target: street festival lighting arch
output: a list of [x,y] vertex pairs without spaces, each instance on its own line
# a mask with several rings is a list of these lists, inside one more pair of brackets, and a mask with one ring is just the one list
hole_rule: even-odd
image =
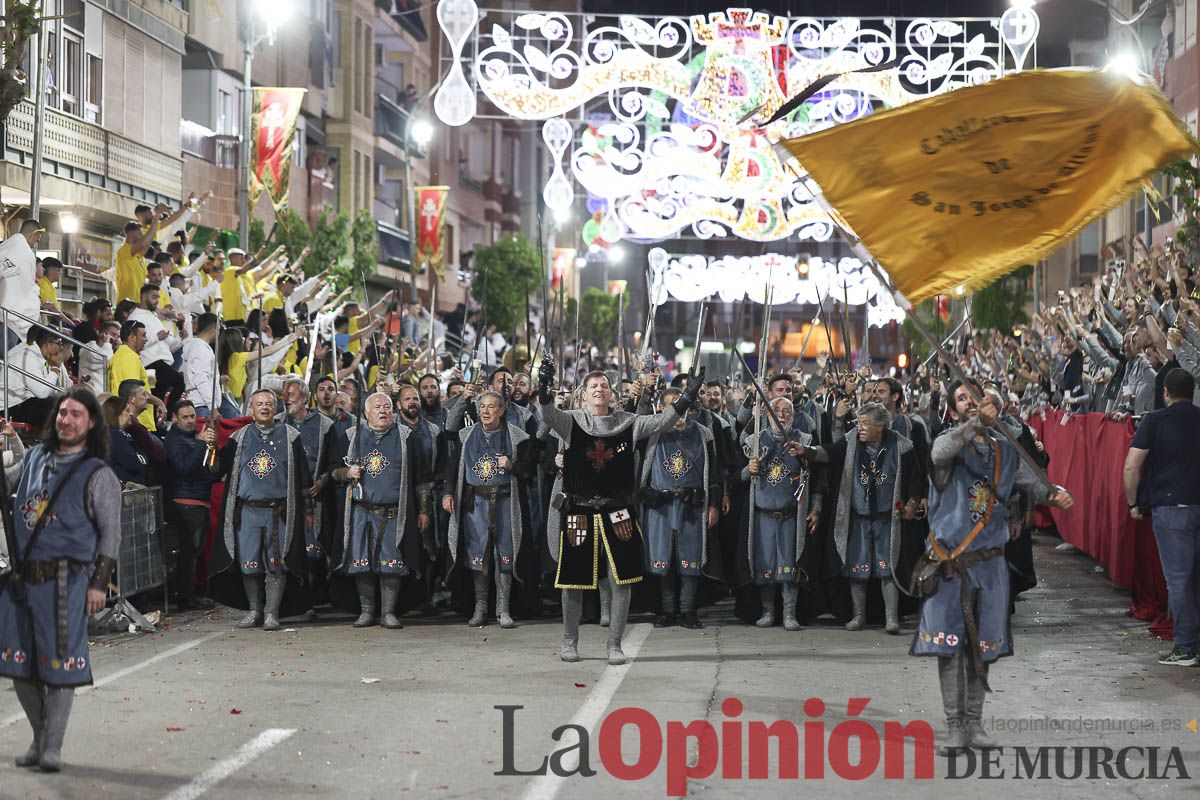
[[[511,118],[542,122],[541,133],[553,169],[543,188],[543,200],[554,213],[565,216],[576,199],[575,183],[585,190],[590,218],[583,227],[584,246],[621,241],[652,242],[688,235],[703,239],[734,236],[759,243],[787,239],[826,241],[835,227],[805,186],[805,171],[795,160],[778,154],[772,143],[858,119],[881,107],[892,107],[1020,70],[1034,51],[1040,22],[1034,8],[1013,6],[1000,18],[941,19],[780,17],[738,8],[690,18],[587,15],[479,8],[473,0],[439,0],[436,16],[449,45],[440,65],[446,74],[433,105],[443,123],[457,127],[477,118]],[[839,76],[782,119],[764,128],[746,127],[742,121],[756,112],[764,119],[812,82],[832,73]],[[751,262],[723,259],[714,272],[746,284]],[[882,319],[892,312],[872,308],[873,319]],[[863,272],[844,260],[834,267]]]

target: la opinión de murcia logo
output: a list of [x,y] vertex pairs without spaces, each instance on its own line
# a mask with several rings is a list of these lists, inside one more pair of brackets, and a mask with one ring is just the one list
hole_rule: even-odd
[[[871,699],[848,698],[845,719],[829,727],[823,719],[827,705],[819,698],[807,698],[802,707],[807,719],[799,724],[787,719],[770,722],[739,719],[745,707],[738,698],[727,698],[720,707],[724,720],[661,721],[645,708],[625,707],[608,712],[598,727],[595,753],[604,772],[624,781],[641,781],[655,773],[666,759],[666,797],[686,797],[689,781],[718,777],[723,780],[823,780],[829,777],[858,782],[882,774],[886,780],[934,780],[939,776],[935,767],[935,733],[930,723],[920,720],[882,722],[881,728],[861,718]],[[977,751],[957,750],[939,758],[944,761],[943,779],[1086,780],[1191,780],[1179,747],[1005,746]],[[493,774],[508,777],[542,776],[551,773],[560,777],[594,777],[591,733],[583,725],[564,724],[551,731],[552,741],[564,744],[535,763],[516,765],[515,717],[523,705],[495,705],[502,718],[502,768]],[[638,736],[637,756],[631,759],[622,752],[622,737],[630,729]],[[777,768],[772,775],[771,754],[777,752]]]

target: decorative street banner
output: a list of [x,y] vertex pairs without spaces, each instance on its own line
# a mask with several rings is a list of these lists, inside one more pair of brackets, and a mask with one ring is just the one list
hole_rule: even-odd
[[628,281],[623,279],[621,280],[609,280],[609,292],[610,296],[616,297],[625,293]]
[[250,179],[250,206],[254,205],[263,191],[266,190],[276,213],[287,207],[292,159],[292,146],[295,135],[297,119],[306,89],[300,88],[255,88],[254,93],[254,104],[252,116],[251,139],[254,146]]
[[1195,153],[1197,145],[1158,90],[1115,73],[1084,69],[1024,73],[906,105],[822,132],[780,142],[800,162],[909,301],[915,303],[938,294],[951,294],[958,285],[978,288],[1024,264],[1036,262],[1079,234],[1080,230],[1130,196],[1159,168]]
[[564,280],[569,271],[574,265],[576,254],[576,248],[554,248],[552,254],[552,271],[551,275],[552,281],[551,288],[556,291],[561,287]]
[[418,233],[417,238],[416,265],[432,268],[439,281],[443,279],[445,260],[443,226],[448,186],[416,186],[414,191],[418,220],[417,225]]

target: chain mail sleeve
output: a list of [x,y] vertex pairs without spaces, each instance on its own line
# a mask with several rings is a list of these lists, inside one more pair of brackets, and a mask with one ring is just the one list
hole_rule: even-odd
[[672,407],[656,415],[642,416],[637,416],[633,424],[633,439],[637,441],[667,430],[674,426],[680,416]]
[[976,417],[954,427],[938,436],[931,446],[930,457],[933,468],[932,480],[939,490],[947,485],[958,454],[981,430],[981,424]]
[[542,423],[551,431],[559,436],[564,443],[569,443],[572,426],[571,415],[556,407],[553,402],[542,404],[535,393],[534,397],[541,414]]

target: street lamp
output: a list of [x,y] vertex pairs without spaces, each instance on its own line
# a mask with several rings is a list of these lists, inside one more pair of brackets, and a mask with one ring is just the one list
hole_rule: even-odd
[[[292,10],[290,0],[251,0],[254,7],[246,22],[243,92],[242,98],[241,163],[238,195],[239,236],[242,247],[249,250],[249,191],[252,114],[253,108],[252,77],[252,66],[255,49],[264,41],[273,46],[277,29],[287,20]],[[256,33],[256,17],[261,17],[262,33]]]
[[[407,209],[409,241],[410,285],[410,302],[417,303],[419,299],[416,283],[416,255],[418,236],[416,224],[415,193],[411,178],[411,158],[410,145],[414,144],[425,149],[434,136],[434,129],[428,118],[416,111],[417,105],[427,99],[433,89],[431,88],[406,112],[403,135],[404,147],[405,191],[405,205]],[[430,279],[430,314],[434,312],[433,278],[431,274]]]

